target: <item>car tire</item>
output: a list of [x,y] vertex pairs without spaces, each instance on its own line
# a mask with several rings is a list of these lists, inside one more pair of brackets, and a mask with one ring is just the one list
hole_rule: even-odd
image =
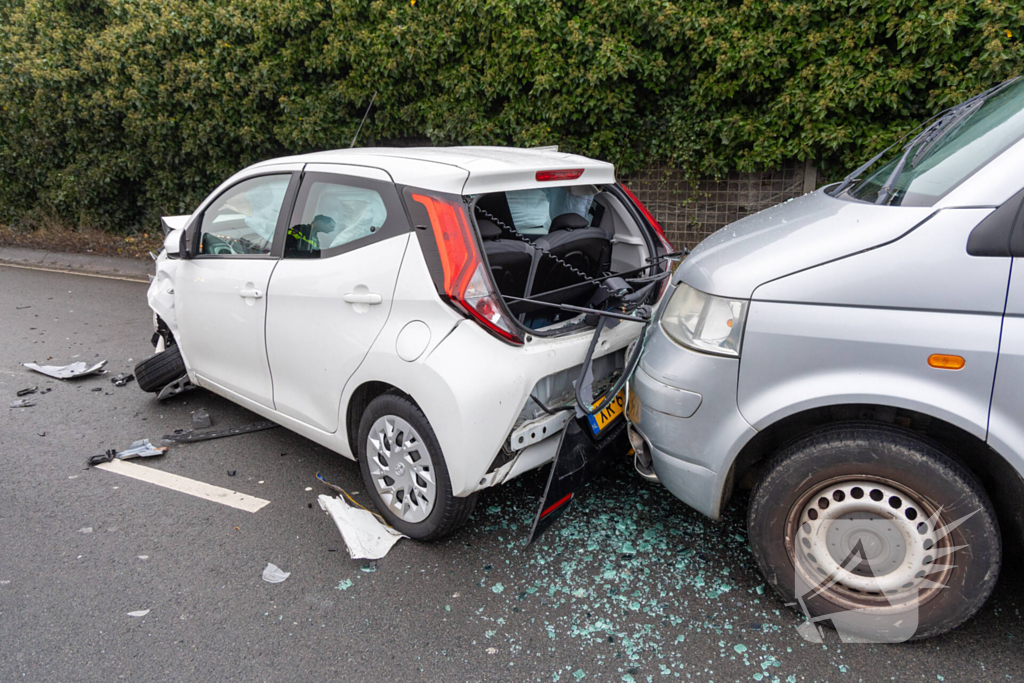
[[950,631],[974,615],[989,597],[998,577],[1001,561],[1001,538],[993,507],[975,477],[933,443],[909,431],[881,425],[851,424],[833,426],[810,434],[780,449],[753,490],[748,511],[748,532],[754,555],[763,575],[783,598],[810,619],[821,617],[844,637],[881,642],[925,639]]
[[178,346],[174,345],[161,352],[138,363],[135,367],[134,374],[139,387],[146,392],[157,392],[168,384],[185,375],[187,371]]
[[466,497],[454,497],[446,463],[434,432],[422,411],[411,401],[399,395],[387,394],[376,398],[367,406],[359,424],[357,450],[361,472],[369,496],[388,524],[411,538],[424,541],[440,539],[465,524],[472,512],[477,498],[476,492]]

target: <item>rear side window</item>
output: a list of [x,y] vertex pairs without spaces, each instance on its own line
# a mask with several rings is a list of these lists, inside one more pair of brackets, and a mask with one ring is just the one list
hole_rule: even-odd
[[204,212],[200,229],[199,254],[221,256],[246,255],[265,255],[270,253],[278,220],[291,177],[290,173],[256,177],[241,182],[221,194]]
[[403,215],[396,205],[398,197],[392,185],[380,181],[321,173],[310,173],[303,178],[285,240],[284,258],[326,258],[402,231]]

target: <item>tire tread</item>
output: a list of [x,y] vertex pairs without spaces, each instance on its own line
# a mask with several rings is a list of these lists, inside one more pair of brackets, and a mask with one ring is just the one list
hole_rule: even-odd
[[153,393],[157,392],[171,382],[185,375],[187,371],[178,346],[174,345],[155,355],[141,361],[135,366],[134,372],[137,383],[142,390]]

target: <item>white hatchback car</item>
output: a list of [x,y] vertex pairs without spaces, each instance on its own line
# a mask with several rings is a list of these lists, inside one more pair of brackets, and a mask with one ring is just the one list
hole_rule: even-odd
[[[154,392],[176,381],[204,387],[360,463],[368,493],[391,525],[414,538],[431,539],[448,533],[469,518],[477,492],[551,461],[578,394],[574,381],[590,355],[595,390],[621,385],[627,347],[643,326],[629,320],[603,326],[593,349],[594,310],[623,310],[605,282],[613,273],[630,282],[646,304],[653,304],[663,288],[663,256],[672,250],[655,220],[615,178],[613,165],[551,149],[467,148],[367,148],[317,153],[256,163],[227,180],[189,216],[164,218],[166,238],[147,297],[157,319],[157,354],[137,366],[139,387]],[[617,422],[619,409],[588,417],[596,434]]]

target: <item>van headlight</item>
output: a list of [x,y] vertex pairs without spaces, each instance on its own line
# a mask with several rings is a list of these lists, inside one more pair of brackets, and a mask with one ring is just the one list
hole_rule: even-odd
[[661,319],[662,328],[676,342],[691,349],[716,354],[735,357],[739,356],[740,348],[748,301],[731,299],[709,295],[680,282],[668,301]]

